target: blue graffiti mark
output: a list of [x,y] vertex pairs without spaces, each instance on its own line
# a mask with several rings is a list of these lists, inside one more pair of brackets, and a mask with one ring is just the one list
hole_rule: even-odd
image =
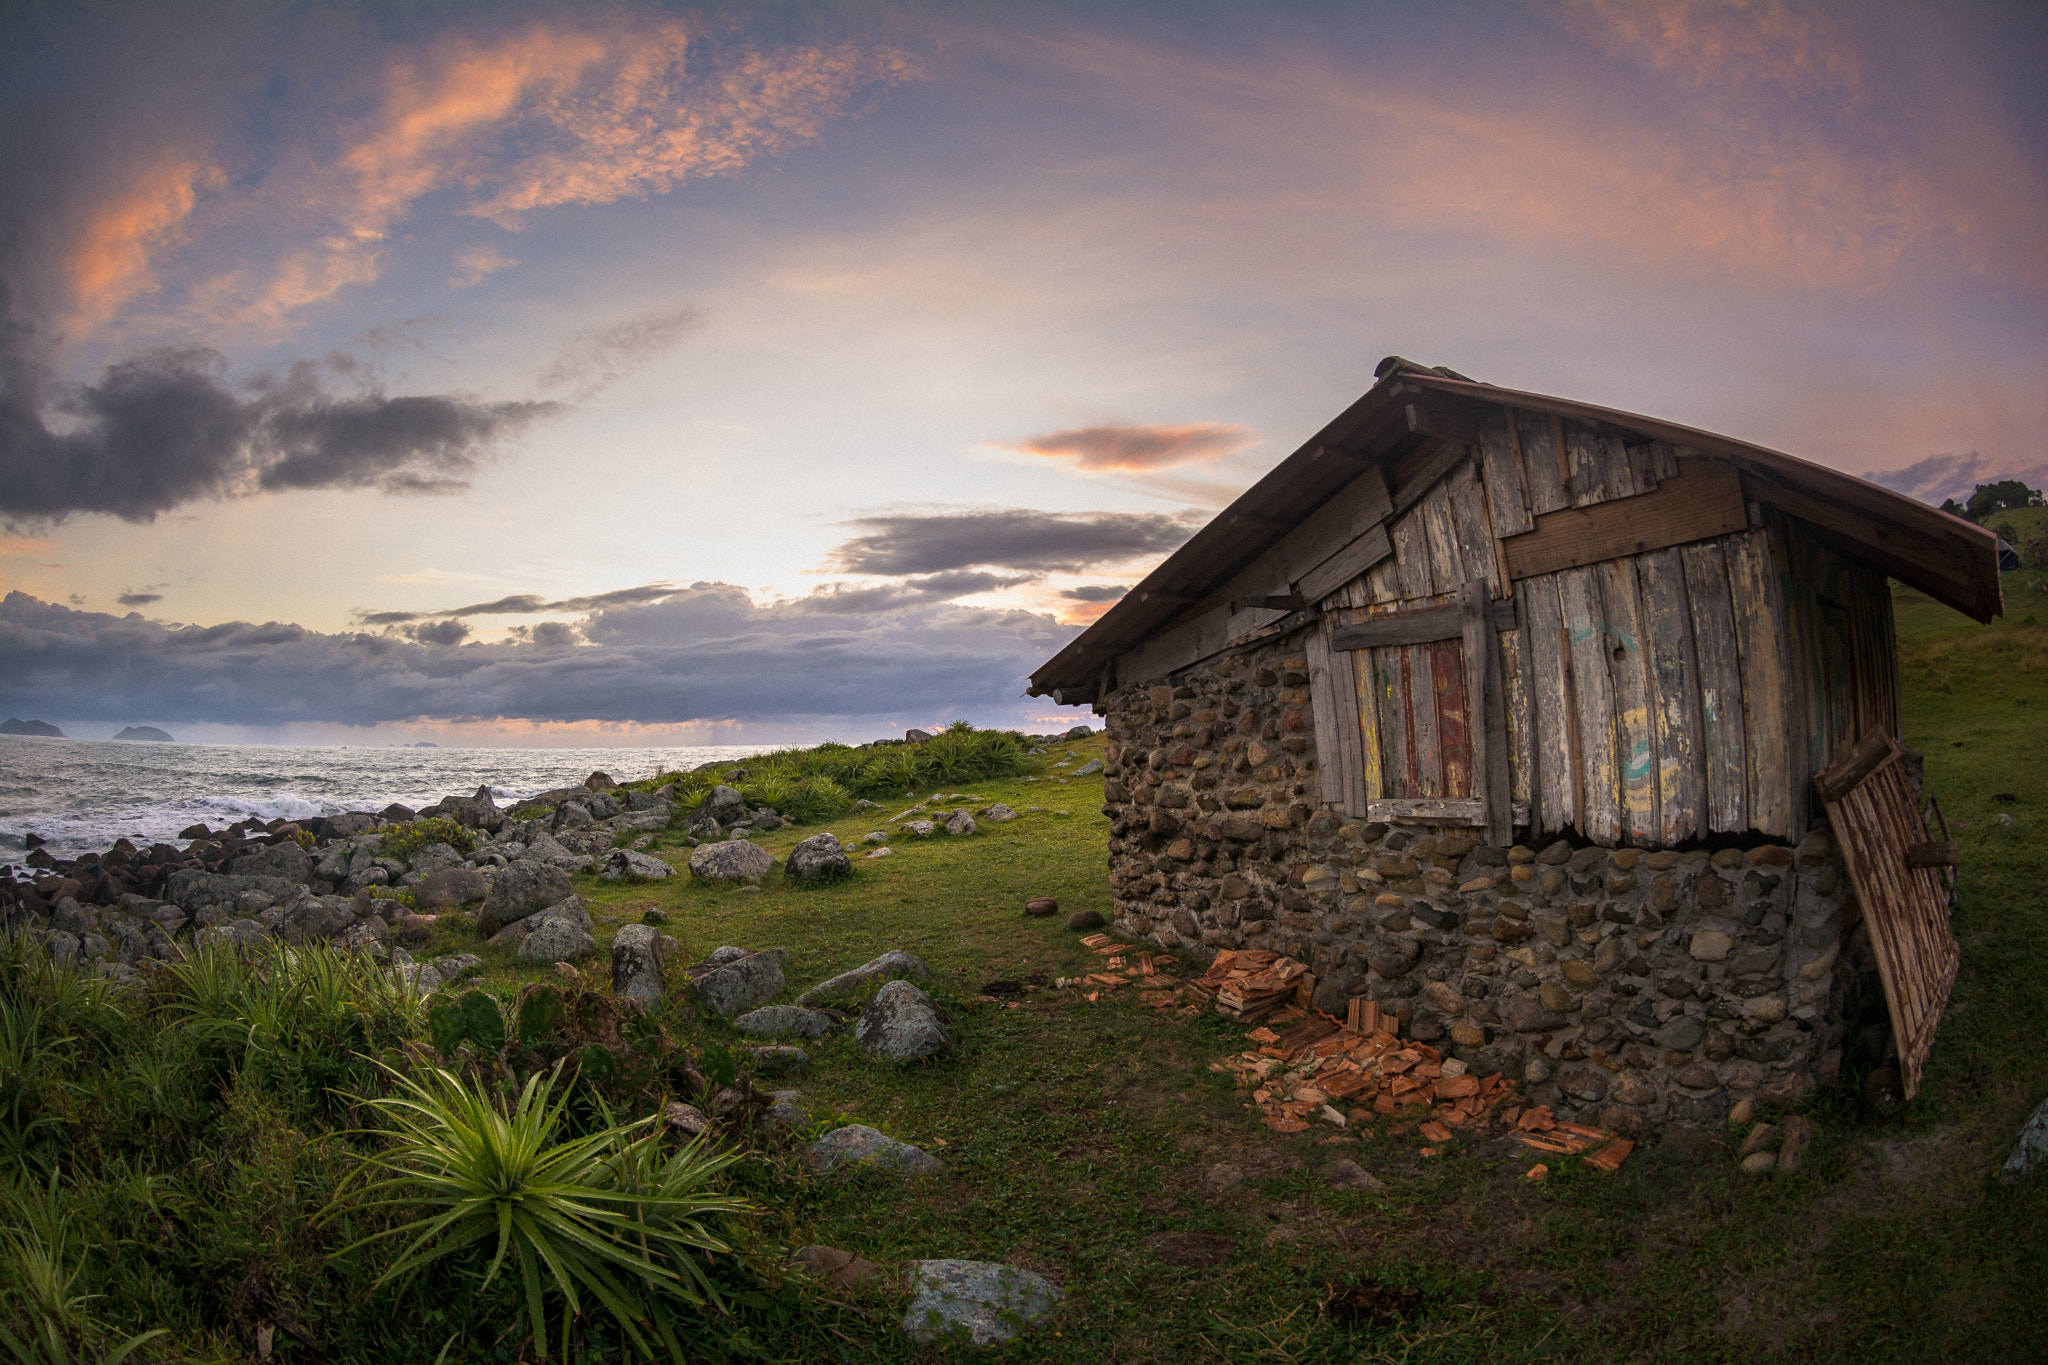
[[1610,625],[1607,629],[1608,633],[1616,638],[1631,652],[1639,652],[1639,645],[1635,638],[1622,631],[1617,629]]
[[1647,741],[1638,741],[1631,749],[1624,768],[1625,777],[1635,779],[1647,776],[1651,770],[1652,762]]

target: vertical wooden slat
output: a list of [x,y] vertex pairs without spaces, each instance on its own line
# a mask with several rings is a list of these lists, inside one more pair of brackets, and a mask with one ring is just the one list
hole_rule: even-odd
[[1426,798],[1443,796],[1441,757],[1437,725],[1437,688],[1433,656],[1429,645],[1407,646],[1408,713],[1411,725],[1411,764],[1417,797]]
[[1419,506],[1395,521],[1390,528],[1390,538],[1394,545],[1400,600],[1409,601],[1430,596],[1433,591],[1429,549],[1421,510]]
[[1441,792],[1447,798],[1467,798],[1477,795],[1474,777],[1475,770],[1473,708],[1469,702],[1468,671],[1461,641],[1444,639],[1426,646],[1430,653],[1436,697]]
[[1626,446],[1620,436],[1606,431],[1598,434],[1595,448],[1602,467],[1601,483],[1608,500],[1633,496],[1640,491],[1635,481],[1633,466],[1629,458]]
[[1538,414],[1517,412],[1515,416],[1514,432],[1525,472],[1532,514],[1540,515],[1570,505],[1564,473],[1565,460],[1556,442],[1559,425],[1554,419]]
[[1609,496],[1603,481],[1605,468],[1597,434],[1580,422],[1561,423],[1563,447],[1567,455],[1568,491],[1572,507],[1580,507],[1603,501]]
[[1479,447],[1493,529],[1496,536],[1505,537],[1532,530],[1534,524],[1518,450],[1512,436],[1513,413],[1496,411],[1500,415],[1482,425]]
[[[1308,667],[1310,705],[1314,721],[1318,776],[1322,803],[1336,810],[1356,809],[1363,814],[1363,806],[1346,800],[1352,796],[1350,776],[1361,770],[1355,754],[1360,732],[1352,710],[1355,705],[1355,688],[1347,675],[1340,686],[1329,643],[1329,622],[1326,616],[1307,636],[1304,649]],[[1362,793],[1362,777],[1356,784]]]
[[[1499,634],[1498,644],[1504,693],[1505,721],[1508,727],[1511,762],[1510,801],[1531,811],[1531,829],[1538,828],[1534,814],[1539,792],[1530,693],[1528,632],[1525,625]],[[1519,601],[1521,595],[1518,584],[1515,598]]]
[[1429,552],[1432,584],[1431,591],[1434,595],[1454,594],[1467,577],[1464,548],[1460,543],[1452,517],[1448,478],[1429,490],[1417,510],[1422,516]]
[[1778,839],[1795,837],[1792,827],[1791,754],[1797,738],[1792,732],[1787,693],[1788,676],[1782,635],[1783,615],[1765,531],[1754,530],[1725,538],[1733,610],[1738,635],[1748,763],[1749,827]]
[[1670,845],[1707,835],[1706,756],[1702,734],[1698,667],[1681,550],[1672,548],[1639,557],[1638,568],[1647,650],[1652,666],[1659,802],[1659,843]]
[[1649,659],[1644,648],[1635,559],[1629,556],[1590,566],[1605,629],[1603,644],[1608,657],[1614,697],[1614,725],[1620,796],[1619,815],[1622,835],[1633,844],[1654,845],[1658,842],[1659,796]]
[[1523,580],[1516,585],[1518,611],[1525,627],[1530,665],[1527,682],[1535,755],[1534,827],[1542,834],[1555,834],[1580,824],[1572,759],[1575,747],[1568,733],[1575,722],[1566,679],[1566,661],[1560,649],[1562,630],[1555,574]]
[[1626,457],[1634,489],[1638,494],[1656,490],[1660,477],[1656,474],[1654,454],[1651,444],[1643,442],[1626,445]]
[[[1372,650],[1360,650],[1349,652],[1361,738],[1362,776],[1365,799],[1369,802],[1387,795],[1382,767],[1382,752],[1380,736],[1380,712],[1375,674],[1372,665]],[[1362,808],[1357,814],[1364,815]]]
[[1375,687],[1383,753],[1382,784],[1385,796],[1408,799],[1416,794],[1412,758],[1412,721],[1408,704],[1407,651],[1402,646],[1369,650],[1374,667]]
[[1617,845],[1622,834],[1620,761],[1616,751],[1617,732],[1615,696],[1608,665],[1607,634],[1591,572],[1583,568],[1558,572],[1560,612],[1569,643],[1579,761],[1583,778],[1581,831],[1588,839],[1606,846]]
[[1722,541],[1709,541],[1681,547],[1698,668],[1703,764],[1707,794],[1706,825],[1711,833],[1741,833],[1749,830],[1747,732],[1742,697],[1739,642]]
[[1654,477],[1660,480],[1679,477],[1678,455],[1676,449],[1667,443],[1655,442],[1651,446],[1652,468]]
[[1509,795],[1508,745],[1497,633],[1490,618],[1491,591],[1485,579],[1475,578],[1462,587],[1459,600],[1462,643],[1466,664],[1466,694],[1472,753],[1471,794],[1485,802],[1487,840],[1499,846],[1512,838],[1512,812]]
[[1465,580],[1484,576],[1492,595],[1505,597],[1509,580],[1504,555],[1494,534],[1492,520],[1487,507],[1487,494],[1480,480],[1480,471],[1476,463],[1466,462],[1453,471],[1446,482],[1453,533],[1463,552],[1464,575],[1455,591],[1462,591]]

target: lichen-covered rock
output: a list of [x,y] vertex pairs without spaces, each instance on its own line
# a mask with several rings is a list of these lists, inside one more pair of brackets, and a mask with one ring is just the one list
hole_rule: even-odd
[[771,1005],[755,1009],[734,1019],[734,1026],[744,1033],[759,1036],[794,1035],[810,1039],[822,1037],[834,1028],[836,1021],[823,1011],[791,1005]]
[[900,978],[914,978],[920,981],[930,981],[930,969],[915,955],[900,949],[892,949],[860,966],[834,976],[808,989],[798,997],[797,1005],[807,1005],[854,998],[874,984]]
[[495,875],[478,916],[478,928],[487,935],[506,925],[560,902],[572,893],[572,885],[568,874],[561,868],[532,859],[520,859],[509,863]]
[[291,883],[304,883],[312,879],[314,864],[312,855],[295,841],[287,840],[242,854],[233,861],[232,869],[235,875],[276,877]]
[[780,949],[769,949],[732,959],[692,979],[692,988],[699,1001],[711,1012],[724,1017],[732,1017],[766,1003],[782,993],[786,985],[783,965],[785,953]]
[[482,901],[488,894],[490,881],[481,871],[463,866],[447,866],[428,872],[414,888],[415,904],[423,911],[436,911]]
[[696,818],[701,821],[710,821],[722,825],[728,825],[745,818],[745,800],[738,791],[728,786],[717,785],[696,811]]
[[855,1027],[856,1040],[868,1053],[893,1060],[914,1060],[936,1055],[951,1044],[951,1037],[935,1004],[925,992],[906,980],[898,979],[886,982],[865,1007]]
[[955,813],[946,821],[945,828],[949,834],[964,836],[978,833],[978,827],[972,815],[963,810]]
[[354,919],[349,901],[336,897],[325,897],[302,893],[282,908],[276,934],[284,943],[296,945],[332,939],[350,926]]
[[766,849],[740,839],[703,844],[691,852],[688,863],[691,875],[701,880],[725,883],[758,883],[772,867],[773,859]]
[[974,1345],[988,1345],[1015,1339],[1025,1328],[1049,1316],[1062,1301],[1062,1291],[1040,1274],[1002,1263],[949,1259],[913,1262],[908,1271],[913,1297],[902,1319],[904,1331],[918,1342],[930,1342],[949,1335],[963,1335]]
[[846,875],[851,871],[850,859],[836,836],[829,831],[808,837],[796,845],[786,860],[784,875],[787,880],[802,882],[825,879]]
[[674,868],[662,859],[630,849],[614,849],[603,856],[601,878],[612,881],[636,878],[653,880],[666,878],[673,874]]
[[591,934],[571,917],[547,912],[533,918],[538,922],[518,946],[518,956],[523,960],[550,963],[579,961],[595,954],[597,946]]
[[868,1126],[855,1124],[835,1129],[809,1145],[806,1160],[816,1170],[829,1171],[850,1165],[865,1165],[915,1176],[933,1175],[944,1169],[944,1162],[921,1149],[894,1139]]
[[666,962],[668,940],[659,935],[653,927],[642,924],[625,926],[618,931],[611,946],[611,968],[613,987],[618,994],[632,998],[648,1011],[657,1010],[663,999],[663,973]]

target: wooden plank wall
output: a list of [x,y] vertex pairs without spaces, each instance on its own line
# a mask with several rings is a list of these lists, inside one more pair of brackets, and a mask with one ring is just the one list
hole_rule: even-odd
[[[1679,474],[1679,451],[1535,414],[1503,412],[1429,494],[1387,527],[1393,554],[1322,602],[1336,624],[1453,603],[1464,579],[1484,576],[1495,599],[1515,602],[1515,624],[1498,635],[1512,802],[1526,809],[1537,837],[1573,829],[1602,844],[1669,845],[1714,835],[1757,833],[1787,840],[1805,832],[1807,784],[1838,738],[1876,721],[1897,729],[1890,604],[1882,576],[1846,560],[1807,559],[1799,572],[1825,581],[1841,609],[1835,618],[1788,613],[1787,543],[1806,554],[1812,543],[1764,527],[1510,582],[1500,540],[1528,532],[1542,513],[1638,495]],[[1365,754],[1342,775],[1353,800],[1472,797],[1473,743],[1485,736],[1467,696],[1462,642],[1355,651],[1350,682]],[[1809,693],[1807,657],[1850,660],[1822,671],[1852,683]],[[1331,664],[1333,686],[1343,686],[1340,654]]]
[[1802,657],[1799,700],[1806,741],[1797,757],[1808,774],[1820,772],[1847,746],[1875,728],[1895,737],[1900,735],[1896,645],[1889,583],[1881,572],[1797,533],[1796,523],[1786,523],[1780,536],[1786,547],[1789,625]]

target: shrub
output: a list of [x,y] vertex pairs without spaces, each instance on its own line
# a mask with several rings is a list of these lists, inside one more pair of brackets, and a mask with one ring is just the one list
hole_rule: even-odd
[[476,847],[476,834],[450,817],[430,817],[395,826],[385,826],[377,832],[381,835],[380,852],[385,857],[408,861],[430,845],[439,842],[446,843],[467,857]]
[[[697,1307],[717,1296],[699,1263],[700,1255],[730,1250],[707,1226],[714,1216],[744,1212],[746,1204],[706,1189],[712,1177],[737,1157],[708,1151],[700,1142],[663,1154],[658,1130],[636,1140],[634,1124],[620,1124],[557,1142],[565,1102],[554,1095],[554,1075],[531,1077],[508,1108],[483,1089],[439,1068],[424,1068],[417,1079],[391,1073],[400,1093],[370,1101],[393,1125],[377,1134],[391,1145],[370,1164],[387,1174],[368,1187],[366,1207],[425,1211],[421,1220],[371,1234],[344,1251],[386,1239],[410,1239],[376,1284],[415,1280],[431,1265],[473,1247],[492,1251],[481,1277],[486,1288],[510,1262],[517,1272],[536,1346],[545,1355],[548,1338],[545,1296],[563,1300],[561,1338],[566,1359],[570,1322],[583,1313],[586,1296],[611,1316],[635,1348],[652,1359],[658,1353],[641,1328],[649,1327],[671,1359],[683,1356],[668,1325],[672,1301]],[[327,1217],[347,1212],[351,1204],[336,1200]]]

